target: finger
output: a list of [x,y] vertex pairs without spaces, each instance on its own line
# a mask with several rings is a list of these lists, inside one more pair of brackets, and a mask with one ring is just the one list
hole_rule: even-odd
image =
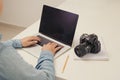
[[46,44],[44,44],[42,47],[49,46]]
[[40,41],[41,39],[39,37],[35,36],[31,36],[30,39],[31,40],[36,41]]
[[48,43],[47,44],[47,45],[51,45],[53,43],[50,42]]
[[55,47],[59,44],[55,43],[50,44],[54,47]]
[[30,40],[29,45],[33,45],[37,44],[38,41],[31,41]]
[[63,47],[57,47],[54,49],[58,50],[62,48]]
[[55,52],[61,49],[63,47],[56,47],[55,50]]

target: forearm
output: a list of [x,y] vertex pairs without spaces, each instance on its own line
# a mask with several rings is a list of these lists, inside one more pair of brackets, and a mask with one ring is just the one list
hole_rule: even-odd
[[11,47],[6,46],[1,43],[0,44],[0,80],[8,80],[6,79],[13,80],[55,80],[54,78],[54,74],[53,76],[52,72],[47,71],[42,69],[41,70],[37,70],[23,60],[21,56],[18,54],[16,50]]
[[44,71],[45,74],[47,74],[43,76],[47,76],[45,77],[50,79],[48,80],[55,80],[55,74],[54,65],[54,61],[53,63],[54,58],[53,54],[49,51],[42,51],[39,59],[38,60],[38,64],[36,65],[36,69]]
[[21,40],[20,39],[17,39],[13,40],[9,40],[2,43],[7,46],[11,46],[15,48],[22,48]]

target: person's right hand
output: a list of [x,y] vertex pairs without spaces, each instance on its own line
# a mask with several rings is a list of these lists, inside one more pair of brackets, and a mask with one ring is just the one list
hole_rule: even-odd
[[22,47],[27,47],[37,44],[41,39],[39,37],[35,36],[30,36],[26,37],[22,39],[21,38]]
[[62,47],[57,47],[57,44],[55,43],[50,43],[43,45],[42,50],[48,50],[52,52],[53,54],[54,56],[56,52],[56,51],[60,49]]

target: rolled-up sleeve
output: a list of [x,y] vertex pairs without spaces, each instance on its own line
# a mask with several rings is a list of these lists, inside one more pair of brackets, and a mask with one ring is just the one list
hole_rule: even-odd
[[43,70],[46,75],[45,74],[46,78],[49,78],[49,80],[55,80],[55,75],[54,64],[54,60],[53,62],[54,58],[54,56],[50,51],[44,50],[46,51],[42,51],[39,59],[38,60],[38,64],[36,65],[36,69],[41,70]]
[[[9,47],[6,46],[1,43],[0,44],[0,80],[9,80],[7,79],[12,80],[55,80],[54,68],[53,63],[53,54],[52,56],[51,52],[47,51],[42,51],[42,52],[41,56],[38,61],[38,65],[35,67],[38,69],[36,69],[32,66],[25,62],[22,58],[13,47],[9,46]],[[48,57],[50,58],[47,58]]]
[[7,46],[11,46],[15,48],[22,48],[21,40],[20,39],[17,39],[13,40],[9,40],[2,43]]

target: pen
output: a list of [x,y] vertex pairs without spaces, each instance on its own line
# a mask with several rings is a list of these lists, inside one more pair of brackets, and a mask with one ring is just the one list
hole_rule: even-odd
[[70,55],[68,55],[65,61],[64,65],[62,69],[62,73],[63,73],[66,67],[67,61],[68,63],[69,56]]

